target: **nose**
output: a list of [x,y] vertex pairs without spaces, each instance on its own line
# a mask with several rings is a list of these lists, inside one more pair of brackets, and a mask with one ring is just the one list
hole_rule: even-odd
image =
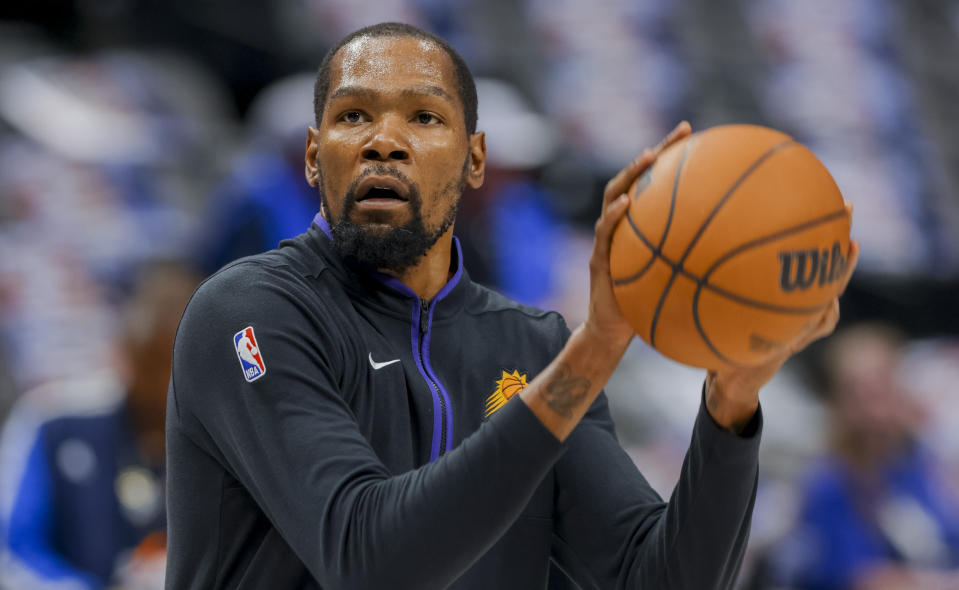
[[386,117],[373,126],[371,135],[361,154],[365,159],[381,162],[392,161],[404,161],[409,159],[409,150],[403,130],[403,125],[391,117]]

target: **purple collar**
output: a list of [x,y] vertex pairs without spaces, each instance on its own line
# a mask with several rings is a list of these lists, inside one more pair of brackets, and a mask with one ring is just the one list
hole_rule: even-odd
[[313,223],[319,227],[323,232],[325,234],[332,240],[331,230],[328,222],[323,216],[321,212],[317,212],[313,219]]

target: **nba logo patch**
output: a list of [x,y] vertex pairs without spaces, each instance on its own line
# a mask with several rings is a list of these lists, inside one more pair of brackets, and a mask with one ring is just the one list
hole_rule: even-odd
[[250,325],[234,335],[234,340],[235,348],[242,368],[244,377],[248,382],[252,382],[264,375],[266,370],[264,362],[259,348],[256,339],[253,328]]

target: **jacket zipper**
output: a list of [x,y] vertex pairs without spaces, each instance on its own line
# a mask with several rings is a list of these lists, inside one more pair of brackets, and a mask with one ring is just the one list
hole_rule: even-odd
[[428,323],[430,302],[425,300],[421,300],[419,330],[419,338],[418,349],[420,361],[424,368],[424,374],[429,384],[432,388],[440,404],[441,422],[440,442],[438,455],[443,455],[447,449],[445,448],[447,435],[446,404],[444,397],[437,384],[432,378],[426,368],[423,352],[424,337],[428,330]]

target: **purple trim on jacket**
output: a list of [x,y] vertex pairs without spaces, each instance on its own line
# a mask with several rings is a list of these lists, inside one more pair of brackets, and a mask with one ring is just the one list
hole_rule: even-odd
[[[450,395],[433,368],[430,359],[430,345],[433,315],[437,303],[446,297],[460,281],[463,273],[462,250],[458,239],[454,235],[453,240],[455,259],[455,270],[452,276],[430,303],[426,330],[420,341],[422,299],[415,292],[397,278],[378,272],[370,274],[380,283],[412,300],[411,327],[411,348],[420,374],[430,387],[433,404],[433,431],[430,456],[430,462],[435,461],[440,455],[441,446],[446,451],[453,447],[453,415]],[[312,220],[328,237],[332,238],[330,225],[320,212]],[[446,424],[446,440],[441,442],[444,405]]]

